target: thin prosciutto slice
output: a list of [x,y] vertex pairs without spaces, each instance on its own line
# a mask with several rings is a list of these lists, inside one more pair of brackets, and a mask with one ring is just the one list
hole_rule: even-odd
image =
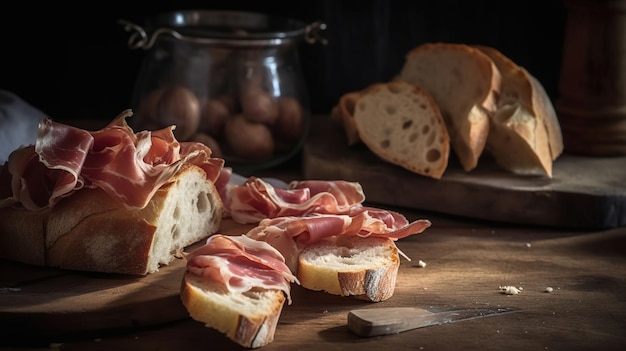
[[184,255],[187,260],[187,271],[207,279],[223,284],[231,292],[244,292],[254,288],[275,289],[284,291],[291,304],[290,291],[290,283],[297,282],[297,278],[292,273],[285,263],[283,256],[274,248],[265,242],[256,240],[242,235],[238,236],[228,236],[220,234],[216,234],[208,238],[205,244]]
[[190,142],[178,143],[173,134],[173,126],[155,131],[143,131],[135,134],[127,124],[125,119],[133,114],[127,109],[102,130],[91,132],[45,119],[39,123],[38,134],[35,145],[15,150],[3,168],[0,187],[0,207],[18,205],[33,211],[53,206],[61,199],[84,187],[101,188],[129,209],[144,208],[156,191],[187,163],[198,165],[205,171],[207,178],[217,184],[227,184],[230,173],[224,170],[224,159],[211,157],[211,150],[203,144]]
[[257,223],[263,219],[290,216],[302,216],[313,213],[342,214],[349,213],[355,206],[360,204],[365,200],[365,196],[359,183],[338,180],[334,181],[326,181],[312,180],[291,182],[288,189],[277,188],[257,177],[251,177],[243,184],[230,189],[230,212],[232,219],[240,223]]
[[386,237],[395,241],[412,235],[421,233],[431,226],[431,222],[423,219],[410,222],[402,215],[396,212],[369,207],[362,207],[360,211],[350,214],[313,214],[305,216],[297,216],[281,217],[264,219],[254,228],[248,231],[245,235],[255,239],[267,242],[281,252],[291,270],[295,272],[297,268],[297,258],[301,250],[306,246],[331,236],[340,235],[348,235],[364,237],[373,236]]

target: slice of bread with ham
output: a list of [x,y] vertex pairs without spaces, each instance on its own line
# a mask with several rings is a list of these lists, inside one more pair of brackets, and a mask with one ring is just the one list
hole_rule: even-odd
[[208,328],[216,329],[234,342],[244,347],[251,348],[257,348],[265,345],[273,341],[278,321],[286,298],[281,290],[255,289],[244,292],[230,292],[223,285],[186,272],[184,276],[181,292],[181,296],[183,303],[193,319],[202,323]]
[[302,286],[310,290],[321,291],[340,296],[353,296],[357,298],[374,302],[384,301],[392,296],[395,290],[397,276],[400,263],[398,250],[394,242],[390,238],[376,237],[357,237],[333,236],[305,247],[299,255],[298,261],[297,276]]
[[228,236],[217,234],[210,237],[203,246],[198,247],[185,254],[187,266],[181,285],[181,300],[193,319],[203,323],[207,327],[216,329],[238,344],[248,348],[258,348],[273,341],[278,321],[285,301],[290,302],[290,284],[297,281],[285,263],[282,255],[274,248],[264,241],[258,241],[242,235]]

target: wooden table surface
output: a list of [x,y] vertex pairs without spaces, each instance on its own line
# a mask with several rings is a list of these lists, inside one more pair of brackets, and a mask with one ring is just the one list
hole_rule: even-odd
[[[387,207],[401,212],[409,219],[428,218],[434,224],[424,233],[399,240],[398,246],[412,261],[402,259],[394,295],[388,301],[373,303],[306,290],[296,285],[292,287],[292,304],[284,306],[277,328],[274,341],[261,350],[461,350],[626,350],[626,227],[591,230],[582,230],[500,223],[456,217],[439,213]],[[68,332],[59,337],[43,338],[27,326],[17,331],[0,330],[0,350],[193,350],[235,350],[242,349],[215,330],[208,328],[186,316],[161,323],[116,329],[71,333],[84,328],[67,318],[58,318]],[[346,325],[348,311],[355,308],[397,307],[414,306],[429,308],[480,307],[514,307],[520,311],[501,315],[424,328],[389,336],[362,338],[351,333]],[[155,304],[155,316],[161,311],[184,310],[179,299],[174,298]],[[504,295],[498,288],[509,285],[522,288],[521,294]],[[177,285],[182,276],[175,274],[163,275],[163,279],[170,279],[169,285]],[[0,294],[9,293],[5,286],[0,286]],[[425,268],[417,264],[420,260],[426,263]],[[289,172],[285,180],[295,175]],[[119,319],[124,317],[121,309]]]
[[[624,349],[626,343],[626,228],[587,232],[504,225],[440,216],[433,213],[421,213],[400,210],[410,219],[428,218],[434,223],[426,232],[398,241],[398,247],[413,260],[402,260],[394,296],[385,302],[367,303],[348,297],[334,296],[293,286],[293,303],[284,307],[273,342],[262,349],[267,350],[345,350],[357,348],[364,350],[493,350],[514,349],[535,350]],[[84,350],[121,350],[242,349],[217,332],[187,317],[183,319],[144,328],[100,331],[74,335],[33,345],[36,336],[24,329],[20,346],[35,349]],[[346,327],[347,312],[352,308],[373,307],[412,306],[441,308],[462,307],[514,307],[521,311],[501,315],[424,328],[388,336],[364,338],[353,335]],[[498,289],[505,284],[523,288],[519,295],[505,295]],[[419,259],[426,263],[425,268],[418,265]],[[547,287],[553,287],[552,293],[545,292]]]

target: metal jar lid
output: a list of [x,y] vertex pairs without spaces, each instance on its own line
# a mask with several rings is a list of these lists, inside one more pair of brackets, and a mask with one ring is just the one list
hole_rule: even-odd
[[319,42],[326,45],[326,39],[320,35],[320,31],[326,29],[326,24],[319,21],[309,24],[293,19],[250,12],[234,11],[186,10],[160,14],[151,19],[147,20],[145,28],[125,20],[118,21],[126,31],[132,33],[128,41],[128,46],[132,49],[150,49],[158,38],[170,38],[200,44],[234,47],[277,46],[304,39],[308,43],[312,44]]

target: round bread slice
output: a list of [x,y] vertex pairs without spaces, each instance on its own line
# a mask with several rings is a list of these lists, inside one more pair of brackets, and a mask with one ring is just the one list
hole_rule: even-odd
[[222,284],[196,275],[187,271],[184,275],[181,287],[181,301],[193,319],[204,323],[206,327],[213,328],[224,334],[230,339],[240,345],[249,348],[257,348],[268,344],[273,341],[277,324],[286,298],[282,290],[253,289],[243,293],[237,292],[231,292]]
[[437,179],[441,178],[447,167],[450,150],[450,139],[443,118],[437,105],[428,92],[418,87],[402,81],[374,84],[363,91],[357,101],[354,111],[354,121],[360,138],[369,149],[383,159],[391,163],[398,165],[415,173]]
[[450,137],[452,147],[465,171],[469,171],[475,168],[484,149],[489,131],[489,114],[496,110],[496,100],[501,78],[498,70],[490,58],[479,50],[468,45],[451,43],[426,43],[415,48],[408,53],[400,73],[400,79],[423,88],[431,94],[438,105],[445,121]]
[[339,235],[327,238],[306,247],[300,253],[298,262],[297,277],[302,287],[316,291],[324,291],[331,294],[345,296],[354,296],[360,299],[376,302],[383,301],[391,297],[394,293],[399,265],[399,254],[394,242],[390,238],[372,237],[344,236]]

